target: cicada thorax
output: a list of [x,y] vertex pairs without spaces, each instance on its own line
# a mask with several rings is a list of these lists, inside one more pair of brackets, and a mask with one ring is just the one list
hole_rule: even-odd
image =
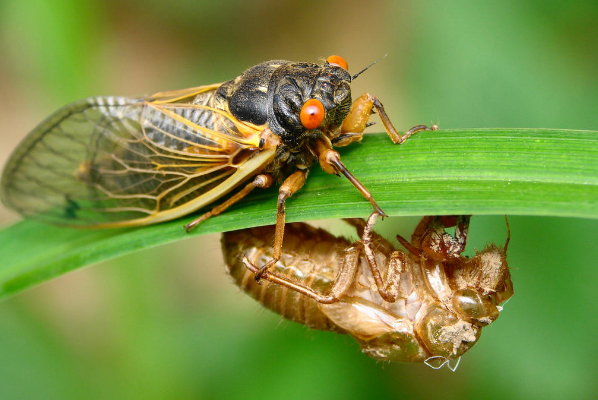
[[[313,146],[316,139],[323,138],[329,142],[340,134],[340,128],[351,107],[350,75],[346,70],[335,65],[274,60],[254,66],[235,79],[222,84],[215,95],[215,107],[229,111],[235,118],[269,129],[281,139],[274,167],[268,168],[267,172],[278,176],[277,182],[297,167],[308,169],[317,159]],[[302,111],[311,100],[322,106],[322,119],[312,126],[303,119]]]
[[[222,84],[216,95],[216,105],[227,110],[239,120],[250,122],[256,125],[267,125],[272,132],[281,137],[283,145],[293,149],[302,146],[309,135],[338,135],[341,126],[351,107],[350,75],[346,70],[335,65],[275,60],[254,66],[235,79]],[[325,113],[323,121],[314,128],[310,129],[305,127],[301,120],[301,110],[307,101],[315,99],[322,103]]]
[[[227,270],[239,286],[267,307],[287,318],[317,329],[330,330],[350,334],[359,342],[364,353],[381,360],[404,362],[423,362],[432,358],[447,360],[458,358],[478,341],[483,327],[498,317],[498,304],[508,299],[513,293],[504,250],[494,245],[490,245],[471,259],[464,256],[457,263],[453,254],[445,254],[444,259],[430,259],[420,246],[412,252],[397,251],[393,245],[374,233],[366,240],[350,245],[345,239],[337,238],[324,231],[315,229],[305,224],[293,224],[287,228],[286,241],[280,261],[274,265],[274,272],[294,282],[322,293],[329,291],[343,271],[351,270],[350,284],[337,301],[325,304],[282,285],[269,282],[257,286],[242,259],[244,255],[252,265],[261,265],[272,256],[272,247],[269,240],[274,228],[268,227],[225,233],[222,240]],[[371,262],[363,252],[370,242],[379,271],[385,282],[390,282],[387,288],[396,297],[392,302],[383,298],[373,276]],[[447,233],[436,225],[426,224],[424,230],[416,231],[416,235],[440,234],[438,241]],[[352,221],[362,236],[365,224]]]

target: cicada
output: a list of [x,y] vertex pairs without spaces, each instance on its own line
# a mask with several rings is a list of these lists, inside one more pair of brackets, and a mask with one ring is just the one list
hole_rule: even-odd
[[[345,220],[356,228],[361,240],[354,243],[303,223],[289,224],[281,258],[263,277],[267,282],[258,286],[252,275],[271,259],[274,250],[269,242],[275,227],[268,226],[223,233],[222,244],[227,271],[237,285],[268,308],[288,319],[307,325],[311,328],[349,334],[358,341],[364,353],[376,359],[400,362],[422,362],[439,367],[451,360],[457,359],[478,341],[482,328],[498,318],[502,306],[514,293],[506,257],[510,233],[503,248],[491,244],[471,258],[463,255],[470,221],[470,216],[424,216],[409,240],[396,236],[405,250],[398,249],[372,230],[377,214],[373,213],[368,220],[352,219]],[[449,227],[454,229],[454,235],[447,232]]]
[[205,219],[220,213],[256,188],[266,188],[274,184],[279,184],[276,237],[274,260],[278,258],[283,238],[286,199],[302,187],[312,164],[317,160],[326,172],[346,176],[379,213],[383,214],[370,193],[346,168],[334,146],[344,146],[361,139],[371,114],[376,110],[393,142],[402,144],[412,133],[429,128],[418,125],[402,135],[395,130],[378,99],[366,93],[352,103],[350,85],[357,75],[350,76],[345,59],[332,55],[322,64],[278,60],[261,63],[247,70],[235,79],[222,83],[181,90],[162,92],[141,99],[113,96],[88,98],[60,109],[31,132],[13,153],[4,169],[0,195],[3,203],[23,215],[53,224],[90,228],[109,228],[152,224],[181,217],[210,205],[212,209],[185,226],[189,230]]

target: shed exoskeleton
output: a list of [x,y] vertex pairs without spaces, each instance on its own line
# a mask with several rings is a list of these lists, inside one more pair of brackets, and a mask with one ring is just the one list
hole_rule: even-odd
[[[470,258],[461,254],[465,247],[470,216],[424,217],[417,226],[410,241],[397,237],[406,250],[400,250],[371,230],[378,214],[373,213],[368,220],[347,219],[363,239],[354,243],[303,223],[289,224],[281,258],[263,277],[262,285],[255,282],[252,275],[271,258],[272,248],[270,241],[274,227],[268,226],[223,233],[222,242],[227,271],[237,285],[268,308],[291,320],[304,324],[312,328],[349,334],[357,340],[365,354],[381,360],[403,362],[425,362],[431,365],[442,365],[450,360],[457,359],[478,341],[482,328],[496,320],[502,309],[500,305],[512,296],[513,288],[506,258],[509,235],[503,248],[491,244]],[[454,227],[454,236],[446,232],[448,227]]]

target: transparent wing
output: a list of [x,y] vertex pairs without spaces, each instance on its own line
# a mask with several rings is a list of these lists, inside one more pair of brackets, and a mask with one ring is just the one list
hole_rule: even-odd
[[2,179],[2,201],[23,215],[62,225],[107,227],[145,224],[175,218],[198,209],[224,195],[268,164],[273,157],[275,150],[258,151],[260,131],[257,127],[242,123],[225,112],[209,107],[217,85],[172,92],[160,93],[148,99],[132,99],[121,97],[96,97],[77,102],[60,109],[34,130],[15,151],[6,165]]

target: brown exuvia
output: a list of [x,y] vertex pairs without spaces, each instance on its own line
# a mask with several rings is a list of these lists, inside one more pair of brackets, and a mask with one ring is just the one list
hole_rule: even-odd
[[[362,239],[354,243],[303,223],[288,224],[282,256],[272,269],[264,274],[262,284],[255,283],[254,273],[272,257],[271,239],[275,227],[268,226],[223,233],[222,244],[228,272],[236,284],[268,308],[287,318],[313,328],[349,334],[357,340],[366,354],[377,359],[401,362],[445,362],[459,357],[477,342],[482,328],[497,319],[501,309],[500,305],[512,296],[513,288],[506,259],[507,239],[504,248],[491,244],[471,258],[463,256],[470,216],[424,217],[415,229],[410,242],[398,235],[400,242],[406,250],[400,250],[371,230],[378,214],[374,213],[367,221],[352,219],[345,220],[355,227]],[[454,236],[446,232],[447,227],[455,227]]]

